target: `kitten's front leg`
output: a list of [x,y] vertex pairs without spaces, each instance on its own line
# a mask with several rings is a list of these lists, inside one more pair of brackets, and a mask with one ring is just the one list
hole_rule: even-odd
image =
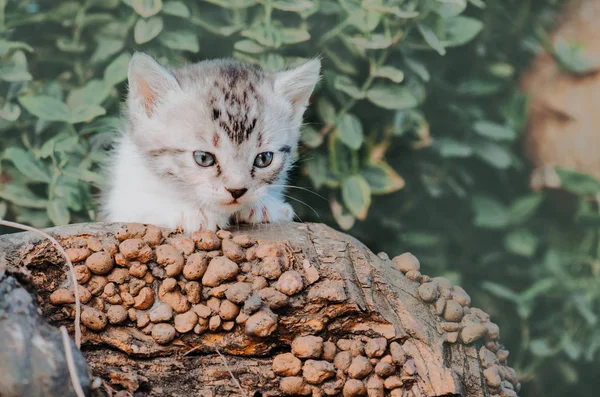
[[249,206],[236,213],[234,217],[236,223],[246,223],[250,224],[263,223],[273,223],[291,221],[293,220],[294,212],[290,204],[280,201],[271,200],[269,204],[258,204]]

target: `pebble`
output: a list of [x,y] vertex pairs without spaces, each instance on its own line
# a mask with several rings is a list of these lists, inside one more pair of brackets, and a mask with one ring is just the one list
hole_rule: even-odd
[[302,364],[301,360],[296,357],[291,353],[283,353],[285,354],[280,354],[275,357],[272,364],[272,369],[277,375],[284,376],[295,376],[299,374],[302,369]]
[[246,256],[244,250],[237,244],[230,239],[223,239],[222,244],[223,255],[235,262],[239,263],[245,260]]
[[338,353],[337,353],[334,359],[334,367],[342,371],[346,372],[351,364],[352,360],[352,356],[350,351],[342,351]]
[[109,273],[113,269],[114,265],[114,260],[112,256],[108,253],[104,252],[98,252],[91,255],[86,259],[85,264],[92,273],[100,275],[104,275]]
[[135,300],[133,296],[128,292],[121,292],[120,295],[123,304],[128,308],[134,306],[135,302]]
[[147,310],[153,305],[155,297],[154,290],[149,287],[143,287],[140,291],[136,297],[135,297],[133,306],[137,309],[142,310]]
[[446,299],[443,297],[439,297],[441,298],[438,298],[434,305],[435,310],[436,314],[441,316],[444,312],[444,311],[446,304]]
[[223,321],[221,325],[221,328],[225,331],[231,331],[234,327],[236,323],[233,321]]
[[249,315],[243,312],[241,312],[236,318],[235,322],[238,324],[245,324],[245,323],[249,317]]
[[240,311],[239,307],[229,300],[226,299],[221,302],[219,310],[219,315],[223,320],[230,321],[235,319],[238,315]]
[[261,299],[269,308],[273,309],[277,309],[285,306],[289,304],[289,300],[288,296],[282,293],[271,287],[268,287],[258,291],[258,294]]
[[220,249],[221,245],[221,241],[218,237],[213,231],[206,230],[204,231],[197,231],[191,234],[191,239],[195,242],[196,246],[199,250],[208,251],[216,250]]
[[281,292],[289,296],[296,294],[303,289],[303,282],[301,274],[299,272],[292,270],[283,273],[279,278],[276,284],[276,288]]
[[311,388],[306,382],[303,377],[295,376],[287,377],[281,379],[279,386],[281,391],[285,395],[294,395],[306,396],[311,394]]
[[206,305],[211,309],[213,314],[217,314],[219,312],[221,303],[221,300],[215,297],[211,297],[206,301]]
[[93,275],[90,279],[87,285],[88,290],[94,295],[97,296],[99,295],[103,292],[104,288],[108,283],[106,277],[95,275]]
[[89,249],[85,248],[69,248],[65,250],[67,256],[72,263],[75,263],[80,262],[86,259],[91,255],[91,251]]
[[449,322],[460,322],[464,314],[463,312],[463,308],[457,301],[453,300],[449,300],[446,304],[444,311],[444,319]]
[[405,363],[407,358],[404,350],[400,344],[396,342],[392,342],[390,345],[390,353],[392,357],[393,362],[397,365],[401,366]]
[[281,251],[277,246],[270,243],[260,243],[256,249],[255,254],[257,258],[275,257],[279,257],[283,255]]
[[234,280],[239,271],[238,265],[236,263],[225,257],[220,256],[211,260],[205,273],[202,278],[202,284],[211,287],[215,287],[226,281]]
[[280,257],[264,257],[259,267],[259,274],[269,280],[274,280],[280,277],[282,273],[282,269],[283,261]]
[[263,302],[262,301],[260,297],[257,293],[253,293],[245,302],[242,310],[246,313],[251,314],[255,312],[261,308]]
[[92,275],[89,269],[86,265],[76,265],[78,266],[74,266],[75,274],[76,279],[79,284],[83,284],[87,283],[90,279]]
[[471,299],[464,289],[459,286],[454,286],[453,289],[453,299],[463,306],[469,306],[471,302]]
[[127,269],[123,268],[117,268],[108,274],[107,279],[109,282],[113,282],[117,284],[122,284],[129,280],[129,272]]
[[481,347],[479,351],[479,358],[481,363],[484,368],[488,368],[498,363],[498,360],[495,354],[491,351],[484,347]]
[[422,276],[420,272],[417,270],[408,270],[410,271],[406,272],[406,277],[410,280],[418,282],[420,281]]
[[356,379],[363,379],[372,372],[373,368],[371,363],[366,357],[362,356],[357,356],[353,358],[351,363],[347,371],[349,376]]
[[429,282],[420,285],[418,289],[418,293],[421,298],[426,302],[432,302],[436,300],[439,296],[438,286],[435,283]]
[[87,306],[83,306],[81,314],[81,323],[91,330],[95,331],[99,331],[103,330],[106,326],[108,321],[106,315],[102,312],[94,308]]
[[173,315],[173,311],[171,307],[164,303],[160,303],[150,311],[149,314],[150,321],[154,323],[164,322],[168,322],[172,319]]
[[357,379],[348,379],[344,385],[343,390],[343,397],[353,397],[364,396],[367,394],[367,390],[363,382]]
[[113,305],[108,308],[107,313],[108,320],[110,324],[119,324],[123,322],[128,318],[128,314],[126,309],[122,306],[118,305]]
[[468,323],[460,332],[460,337],[463,343],[470,344],[482,338],[487,332],[487,328],[481,324],[473,323]]
[[125,258],[125,256],[121,253],[120,252],[115,254],[114,259],[117,266],[125,267],[129,267],[131,266],[131,262]]
[[455,331],[456,332],[448,332],[446,335],[446,341],[449,343],[456,343],[458,340],[459,333]]
[[494,323],[490,322],[487,322],[483,324],[487,329],[488,330],[487,334],[487,337],[493,340],[496,340],[500,338],[500,331],[498,325]]
[[432,282],[438,285],[438,289],[442,292],[446,290],[450,290],[454,287],[452,287],[452,283],[447,279],[443,277],[434,277],[431,282]]
[[65,288],[61,288],[56,290],[50,295],[49,300],[51,304],[56,305],[61,305],[75,303],[75,299],[74,295],[71,290]]
[[208,318],[212,314],[212,310],[207,306],[202,304],[197,304],[192,307],[192,310],[201,318]]
[[156,247],[156,262],[160,265],[164,267],[166,272],[167,276],[172,277],[179,275],[182,271],[184,266],[184,259],[182,253],[171,245],[165,244]]
[[191,280],[200,280],[205,273],[208,266],[208,262],[207,258],[206,253],[202,252],[197,252],[199,253],[194,253],[188,256],[185,265],[183,269],[183,275],[186,279]]
[[253,336],[264,337],[271,335],[275,331],[277,327],[277,316],[268,309],[263,309],[253,314],[246,320],[245,325],[245,330],[246,334]]
[[405,273],[411,270],[420,270],[420,265],[419,261],[415,256],[408,252],[403,254],[402,254],[393,258],[392,262],[398,266],[399,270]]
[[411,376],[415,374],[416,374],[416,366],[414,360],[411,358],[410,360],[409,358],[403,366],[402,369],[405,374]]
[[249,248],[255,245],[256,241],[244,233],[243,235],[238,235],[233,237],[233,242],[239,245],[244,248]]
[[502,380],[498,371],[498,367],[496,366],[491,366],[491,367],[484,369],[483,374],[486,380],[489,387],[500,387]]
[[303,376],[309,384],[317,385],[322,383],[335,375],[335,369],[332,363],[321,360],[317,360],[309,359],[306,360],[302,369]]
[[139,328],[143,328],[147,326],[150,322],[150,318],[148,314],[149,313],[141,312],[137,312],[136,315],[136,326]]
[[368,397],[384,397],[384,384],[382,379],[378,376],[371,376],[367,381],[366,388],[367,386],[367,393]]
[[148,266],[139,262],[135,261],[136,262],[131,262],[131,266],[129,268],[129,274],[134,277],[140,278],[141,279],[145,277],[143,276],[146,276],[148,270]]
[[188,301],[192,304],[197,304],[200,302],[201,298],[202,287],[200,283],[196,281],[191,281],[187,283],[186,282],[184,289]]
[[193,253],[195,249],[195,245],[194,242],[188,239],[181,236],[177,236],[169,239],[169,244],[174,248],[181,253],[186,257]]
[[198,317],[195,312],[191,310],[185,313],[176,315],[174,319],[174,326],[176,330],[180,333],[186,333],[192,331],[195,326],[198,322]]
[[221,229],[217,231],[216,234],[219,238],[223,240],[227,239],[231,239],[233,236],[231,232],[223,229]]
[[174,327],[170,324],[166,323],[155,324],[152,328],[152,337],[157,343],[162,344],[166,344],[170,342],[174,339],[176,335],[176,331]]
[[366,343],[365,348],[365,354],[370,358],[377,357],[381,357],[385,353],[387,346],[387,339],[382,337],[378,338],[371,339]]
[[339,395],[339,394],[342,390],[344,384],[343,380],[338,378],[338,379],[331,381],[325,382],[322,386],[321,384],[321,389],[325,395],[330,396],[334,396]]
[[144,242],[145,242],[151,247],[155,247],[163,242],[163,235],[161,230],[159,227],[152,225],[148,225],[145,233],[143,237]]
[[146,263],[153,259],[153,251],[142,239],[136,238],[132,239],[128,239],[122,242],[119,246],[119,250],[122,255],[128,260],[138,260],[139,262]]
[[332,280],[324,280],[319,283],[312,286],[308,294],[308,300],[313,301],[323,300],[331,302],[344,302],[346,299],[346,294],[343,286],[340,282]]
[[381,361],[375,365],[375,373],[380,376],[383,377],[387,377],[392,375],[396,369],[394,365],[386,362]]
[[451,322],[440,322],[440,327],[445,331],[450,332],[454,332],[459,330],[460,325],[459,323]]
[[316,336],[308,335],[310,336],[304,336],[296,337],[293,341],[291,347],[292,351],[296,357],[303,358],[320,358],[323,352],[323,348],[324,344],[323,338]]
[[88,237],[86,240],[87,247],[93,252],[97,252],[102,250],[102,245],[101,241],[97,238],[93,237]]
[[268,281],[263,276],[259,276],[255,278],[252,285],[253,290],[259,290],[268,286]]
[[167,304],[177,313],[183,313],[189,310],[191,305],[187,298],[177,290],[167,291],[163,288],[164,282],[159,288],[159,299],[163,302]]
[[216,315],[211,317],[208,324],[208,328],[212,331],[216,331],[220,328],[222,321],[220,317]]
[[238,304],[242,304],[252,293],[252,284],[244,282],[236,282],[227,288],[225,295],[229,301]]
[[335,344],[333,342],[327,341],[323,343],[323,351],[322,358],[327,361],[332,362],[334,361],[337,352],[337,348]]
[[390,390],[402,387],[403,383],[402,379],[398,376],[390,376],[384,380],[384,388]]
[[500,362],[506,362],[508,358],[509,354],[509,353],[507,350],[501,349],[496,352],[496,356]]
[[480,322],[484,323],[490,321],[490,316],[482,310],[478,308],[470,308],[470,313],[474,315],[478,318]]

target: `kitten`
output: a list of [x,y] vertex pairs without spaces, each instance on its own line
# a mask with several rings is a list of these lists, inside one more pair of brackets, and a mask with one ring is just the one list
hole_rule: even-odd
[[320,60],[313,59],[294,69],[269,74],[257,67],[231,60],[210,60],[171,70],[164,68],[148,55],[135,53],[129,65],[128,76],[129,92],[127,100],[126,127],[109,161],[107,190],[103,192],[101,211],[103,220],[111,222],[131,222],[148,223],[171,228],[181,228],[186,232],[205,229],[227,228],[232,217],[243,223],[291,221],[294,214],[291,206],[283,201],[283,189],[299,138],[302,117],[310,96],[319,78]]

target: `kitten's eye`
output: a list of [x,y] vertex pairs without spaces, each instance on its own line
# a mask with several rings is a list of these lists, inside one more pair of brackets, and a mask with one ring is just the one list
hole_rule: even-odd
[[193,151],[194,159],[198,165],[202,166],[203,167],[210,167],[214,165],[215,163],[215,156],[210,153],[202,151]]
[[257,155],[254,161],[254,166],[258,167],[259,168],[264,168],[270,165],[273,159],[273,152],[264,152]]

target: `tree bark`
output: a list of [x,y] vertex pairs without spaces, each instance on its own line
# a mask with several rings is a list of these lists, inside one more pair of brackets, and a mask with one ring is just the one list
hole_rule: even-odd
[[[84,321],[81,353],[73,348],[80,382],[88,395],[106,395],[117,389],[138,396],[279,396],[294,391],[306,395],[360,395],[363,386],[370,396],[515,396],[519,388],[515,373],[506,363],[508,352],[499,344],[497,327],[482,310],[471,307],[469,295],[443,278],[431,278],[420,273],[418,260],[408,253],[390,260],[385,254],[375,255],[356,239],[320,224],[289,224],[242,227],[217,239],[222,248],[206,247],[208,237],[185,236],[151,226],[96,223],[65,226],[47,230],[79,261],[79,269],[95,267],[83,258],[99,250],[115,257],[117,264],[106,278],[118,288],[117,295],[81,282],[93,294],[83,298],[85,311],[94,307],[107,313],[114,305],[127,308],[129,318],[95,327]],[[63,259],[43,237],[29,232],[0,236],[0,346],[15,346],[19,340],[23,348],[0,349],[0,396],[66,396],[75,395],[68,379],[63,347],[56,327],[65,325],[73,335],[73,303],[56,304],[56,289],[69,288]],[[192,251],[199,252],[211,264],[201,280],[202,296],[193,298],[186,268],[173,270],[180,263],[165,257],[164,244],[170,244],[189,264]],[[158,338],[157,328],[171,328],[172,318],[144,324],[146,314],[169,301],[168,293],[183,299],[186,310],[175,310],[175,337],[167,342]],[[251,308],[250,297],[236,307],[242,310],[234,322],[224,312],[225,302],[232,306],[230,294],[234,281],[252,283],[261,309]],[[216,256],[223,254],[219,263],[238,262],[237,279],[211,284],[207,277]],[[141,291],[134,291],[136,285],[152,288],[157,300],[148,310],[138,302]],[[152,248],[146,277],[133,278],[134,268],[143,267],[143,246]],[[199,314],[204,303],[213,309],[208,330]],[[284,357],[304,366],[300,372],[291,365],[280,367]],[[193,316],[195,329],[190,332],[181,321]],[[92,379],[99,376],[107,387],[94,388]],[[142,243],[133,254],[129,248],[134,240]],[[349,370],[342,359],[349,355],[353,366]],[[127,303],[128,290],[137,303]],[[34,365],[42,360],[52,361],[51,365]],[[270,274],[274,262],[281,271]],[[36,301],[39,308],[45,324],[32,302]],[[123,272],[128,279],[118,280]]]

